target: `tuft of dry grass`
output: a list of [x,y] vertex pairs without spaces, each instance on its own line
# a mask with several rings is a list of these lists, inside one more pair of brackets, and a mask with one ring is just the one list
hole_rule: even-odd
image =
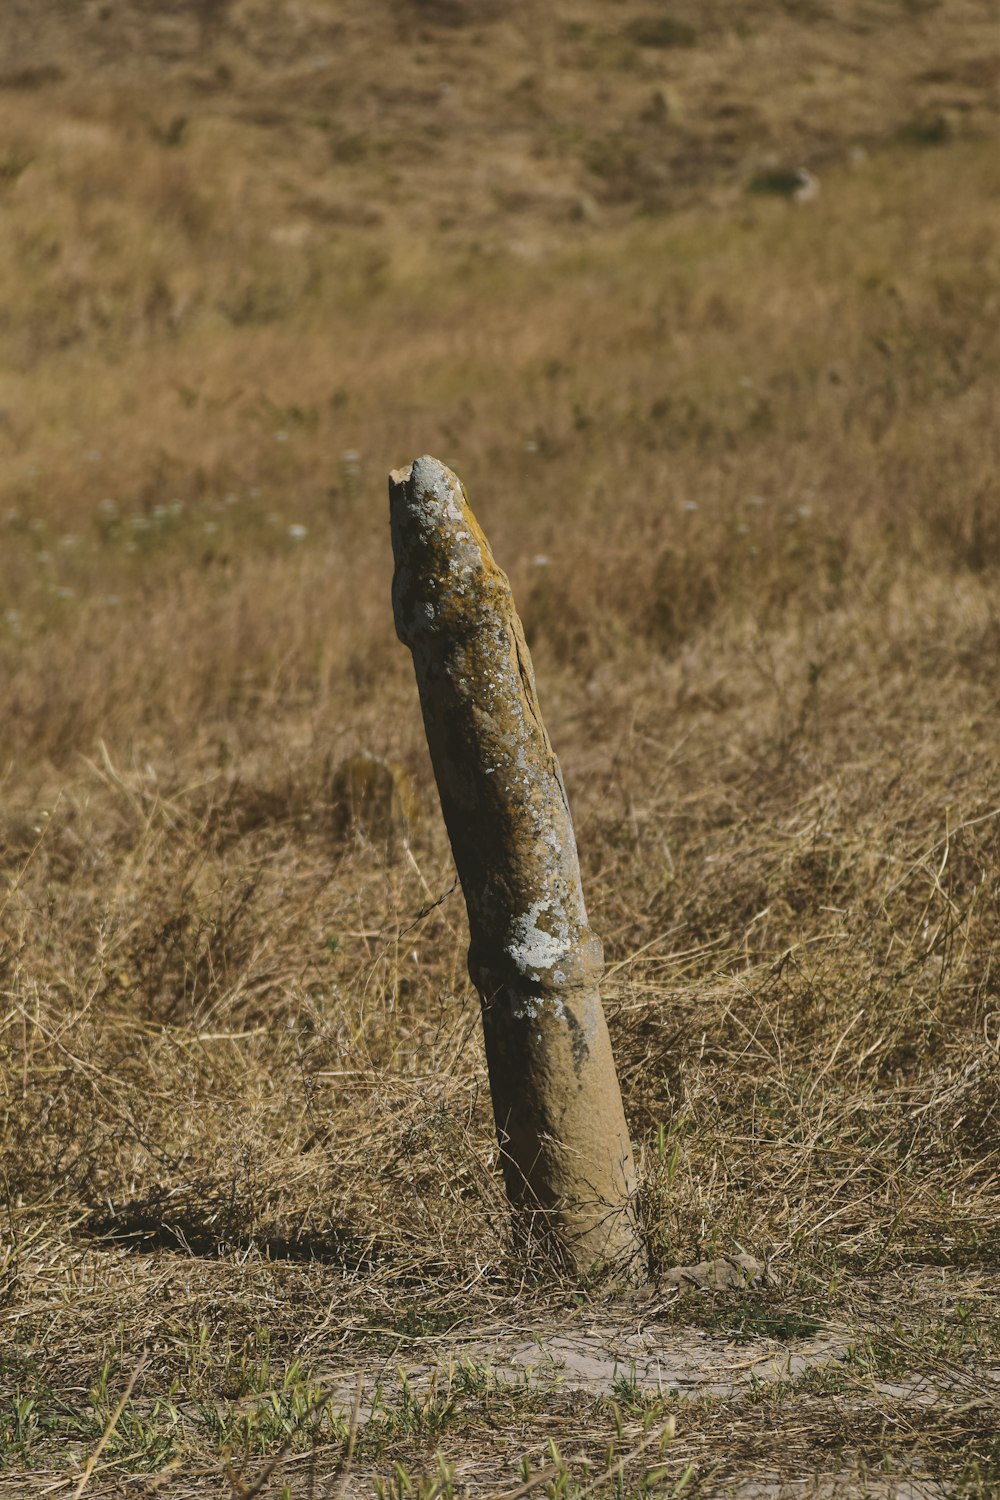
[[[532,1495],[783,1495],[787,1492],[991,1496],[997,1481],[1000,774],[997,751],[1000,394],[996,15],[988,4],[675,7],[429,3],[255,5],[12,6],[0,69],[0,359],[0,1186],[0,1494]],[[642,1174],[641,1212],[655,1271],[743,1249],[769,1262],[769,1283],[740,1293],[671,1293],[651,1312],[517,1265],[509,1247],[461,902],[437,809],[407,657],[392,637],[384,473],[428,449],[459,470],[518,597],[574,809],[592,919],[606,941],[609,1019]],[[693,1400],[618,1382],[601,1393],[507,1383],[462,1362],[428,1385],[406,1374],[471,1337],[645,1319],[683,1339],[789,1347],[818,1326],[852,1347],[837,1367]],[[342,825],[335,768],[362,751],[406,767],[423,813],[399,859]],[[821,179],[811,203],[751,189],[802,166]]]

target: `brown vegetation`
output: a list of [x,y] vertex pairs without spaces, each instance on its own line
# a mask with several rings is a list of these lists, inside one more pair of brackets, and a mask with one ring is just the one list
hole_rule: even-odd
[[[523,1454],[554,1493],[639,1493],[650,1471],[642,1433],[677,1422],[652,1487],[709,1497],[758,1479],[887,1471],[939,1481],[939,1493],[995,1494],[1000,1074],[1000,764],[998,760],[1000,280],[997,15],[991,3],[676,5],[504,3],[64,5],[6,5],[0,69],[0,1074],[2,1096],[0,1494],[78,1483],[145,1348],[147,1357],[83,1493],[323,1493],[303,1453],[352,1489],[515,1490]],[[659,1269],[742,1248],[774,1263],[776,1285],[751,1296],[677,1297],[657,1315],[704,1332],[836,1326],[859,1351],[841,1373],[700,1404],[497,1389],[477,1376],[419,1403],[391,1374],[423,1338],[575,1313],[580,1289],[527,1286],[509,1251],[462,912],[433,791],[408,657],[393,636],[385,471],[427,450],[455,465],[514,585],[575,814],[590,915],[609,956],[606,1001],[641,1178],[645,1231]],[[337,821],[331,769],[362,751],[406,767],[423,807],[402,861]],[[383,1368],[381,1417],[357,1431],[322,1395],[330,1371]],[[789,199],[799,167],[821,179],[815,202]],[[904,1393],[930,1372],[940,1395],[926,1404]]]

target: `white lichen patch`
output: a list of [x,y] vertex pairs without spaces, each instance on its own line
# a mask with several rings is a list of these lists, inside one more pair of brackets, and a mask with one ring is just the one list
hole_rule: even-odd
[[441,464],[432,458],[425,456],[414,461],[410,474],[411,509],[419,513],[422,520],[436,527],[439,523],[439,516],[441,509],[447,518],[461,524],[464,518],[459,495],[458,483]]
[[532,994],[520,994],[512,1001],[511,1012],[514,1018],[520,1021],[537,1021],[548,1008],[558,1020],[565,1020],[567,1015],[564,1002],[558,995]]
[[[532,971],[536,977],[554,968],[569,954],[570,944],[569,929],[564,914],[556,908],[551,900],[542,900],[532,904],[527,913],[513,920],[507,952],[520,972]],[[538,920],[543,912],[551,912],[557,931],[551,932],[538,926]]]

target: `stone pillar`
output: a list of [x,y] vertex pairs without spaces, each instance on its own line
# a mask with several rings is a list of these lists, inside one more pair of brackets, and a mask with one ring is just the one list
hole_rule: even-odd
[[393,604],[397,634],[412,652],[427,738],[444,816],[467,905],[470,929],[469,971],[481,1001],[490,1084],[505,1182],[519,1236],[581,1275],[612,1267],[635,1281],[645,1274],[645,1258],[634,1217],[635,1167],[599,989],[603,966],[602,944],[588,925],[573,829],[560,769],[541,719],[532,666],[507,577],[496,563],[456,475],[427,455],[389,478],[394,567]]

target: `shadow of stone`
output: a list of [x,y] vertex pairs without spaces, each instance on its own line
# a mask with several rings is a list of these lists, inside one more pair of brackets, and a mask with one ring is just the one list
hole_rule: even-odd
[[220,1259],[235,1253],[253,1251],[268,1261],[317,1262],[356,1272],[371,1272],[383,1258],[378,1245],[344,1225],[334,1225],[324,1231],[290,1235],[251,1232],[209,1222],[208,1211],[173,1208],[153,1197],[93,1212],[77,1231],[95,1248],[122,1249],[141,1255],[166,1252],[206,1259]]

